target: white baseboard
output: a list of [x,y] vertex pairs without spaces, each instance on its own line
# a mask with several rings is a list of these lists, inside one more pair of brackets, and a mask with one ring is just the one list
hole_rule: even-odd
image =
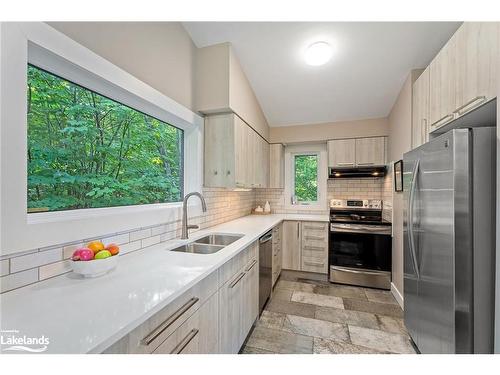
[[403,310],[404,310],[404,299],[401,293],[400,292],[392,282],[391,283],[391,292],[398,303]]

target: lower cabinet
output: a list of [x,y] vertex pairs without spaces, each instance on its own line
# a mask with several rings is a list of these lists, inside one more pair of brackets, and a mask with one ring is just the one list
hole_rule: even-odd
[[272,286],[274,287],[275,284],[280,275],[282,267],[282,260],[283,256],[282,245],[282,224],[280,224],[273,229],[272,252],[273,257],[272,258]]
[[218,293],[216,293],[207,301],[154,351],[153,354],[191,354],[218,353],[218,314],[219,310]]
[[219,334],[220,352],[226,354],[238,353],[246,337],[258,315],[259,303],[259,276],[258,253],[258,244],[253,244],[254,249],[249,249],[255,256],[250,258],[247,264],[236,272],[222,287],[219,291]]
[[292,221],[285,221],[283,225],[283,235],[282,242],[283,246],[282,250],[283,254],[283,269],[321,273],[327,273],[328,267],[328,222]]
[[282,256],[282,268],[292,270],[301,270],[301,242],[300,238],[301,234],[299,221],[283,221]]
[[135,329],[127,334],[102,352],[108,354],[200,354],[223,353],[238,353],[259,313],[259,271],[258,242],[256,241],[229,260],[217,270],[202,280]]

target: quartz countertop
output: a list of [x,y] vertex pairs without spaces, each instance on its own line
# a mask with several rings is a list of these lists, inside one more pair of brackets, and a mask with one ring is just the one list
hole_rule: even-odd
[[[171,240],[120,257],[118,267],[113,271],[101,277],[84,280],[72,272],[18,289],[0,295],[0,325],[2,330],[19,330],[19,336],[38,337],[43,335],[50,340],[46,353],[99,353],[152,316],[190,288],[256,240],[266,232],[284,220],[315,221],[329,222],[329,215],[273,214],[269,215],[250,215],[193,233],[189,240]],[[194,254],[169,251],[179,245],[207,235],[209,233],[231,233],[244,235],[240,239],[214,254]]]

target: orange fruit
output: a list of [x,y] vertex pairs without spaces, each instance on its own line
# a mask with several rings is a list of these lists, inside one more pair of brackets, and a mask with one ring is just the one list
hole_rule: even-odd
[[108,244],[106,247],[106,251],[107,249],[111,254],[113,256],[119,253],[119,246],[113,243],[112,244]]
[[92,241],[85,246],[90,249],[95,253],[93,254],[95,254],[100,251],[105,249],[104,245],[102,242],[98,241]]

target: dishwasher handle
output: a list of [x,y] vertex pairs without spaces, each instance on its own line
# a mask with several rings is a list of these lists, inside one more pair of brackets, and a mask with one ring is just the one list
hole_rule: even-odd
[[271,240],[272,240],[273,236],[272,231],[269,231],[259,239],[259,243],[262,244],[267,242]]

